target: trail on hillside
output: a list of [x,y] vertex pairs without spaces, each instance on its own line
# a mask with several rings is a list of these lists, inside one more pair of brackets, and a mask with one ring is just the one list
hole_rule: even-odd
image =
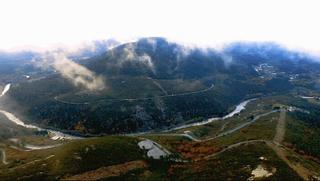
[[41,159],[37,159],[21,165],[16,166],[16,167],[9,168],[10,171],[15,170],[21,168],[25,168],[30,165],[35,164],[39,162],[48,160],[56,156],[54,155],[50,155],[45,158]]
[[162,85],[155,80],[149,77],[147,78],[153,81],[151,82],[155,83],[153,84],[155,85],[165,94],[163,95],[168,95],[168,93],[162,86]]
[[212,154],[205,157],[207,159],[218,155],[226,151],[240,146],[245,145],[252,143],[263,142],[267,142],[264,140],[246,140],[248,141],[244,141],[233,144],[228,146],[222,150],[218,152]]
[[298,163],[294,164],[287,158],[289,154],[288,153],[281,145],[276,144],[273,142],[267,142],[267,144],[277,155],[280,159],[281,159],[292,169],[302,178],[305,180],[309,180],[310,176],[314,175],[307,169]]

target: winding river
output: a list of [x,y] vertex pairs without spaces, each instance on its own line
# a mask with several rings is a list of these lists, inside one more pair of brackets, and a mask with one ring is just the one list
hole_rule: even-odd
[[235,115],[239,113],[243,110],[244,110],[247,104],[256,99],[248,99],[250,100],[246,100],[237,105],[235,109],[233,111],[226,115],[222,117],[216,117],[210,118],[206,120],[199,122],[188,124],[183,125],[166,130],[163,132],[167,132],[181,129],[190,127],[197,126],[205,125],[218,120],[222,120],[233,117]]
[[[17,125],[30,129],[35,129],[39,131],[47,131],[51,139],[54,140],[73,139],[79,139],[82,137],[79,137],[63,133],[59,131],[48,129],[41,128],[37,126],[31,124],[27,124],[25,123],[21,120],[11,113],[7,111],[0,109],[0,113],[1,113],[8,118],[7,119],[16,124]],[[2,92],[0,96],[0,98],[6,94],[9,91],[11,84],[7,84]]]
[[[1,113],[6,116],[9,120],[18,125],[26,128],[35,129],[39,131],[47,131],[49,135],[52,140],[69,139],[79,139],[82,137],[79,137],[63,133],[59,131],[48,129],[41,128],[37,126],[31,124],[27,124],[22,121],[14,115],[11,113],[0,109],[0,113]],[[163,132],[167,132],[171,131],[190,127],[195,126],[199,126],[211,123],[218,120],[222,120],[233,117],[234,116],[244,110],[247,104],[256,99],[250,99],[242,102],[238,104],[234,110],[228,114],[222,117],[214,117],[203,121],[179,126],[163,131]],[[2,92],[0,96],[0,98],[8,92],[10,88],[11,84],[7,84]]]

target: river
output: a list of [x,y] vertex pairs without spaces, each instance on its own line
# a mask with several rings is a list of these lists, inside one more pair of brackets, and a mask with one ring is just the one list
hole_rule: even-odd
[[[0,109],[0,113],[1,113],[6,116],[8,120],[9,120],[17,125],[30,129],[35,129],[39,131],[47,131],[49,135],[52,140],[73,139],[79,139],[82,137],[79,137],[63,133],[59,131],[48,129],[41,128],[37,126],[31,124],[27,124],[18,118],[13,114],[7,111]],[[2,92],[0,96],[0,98],[6,94],[9,91],[11,84],[7,84]]]
[[11,86],[10,82],[8,85],[7,83],[3,90],[0,96],[1,97],[6,94],[9,90]]
[[[40,131],[47,131],[49,134],[51,139],[55,140],[64,139],[79,139],[82,137],[79,137],[63,133],[59,131],[48,129],[41,128],[37,126],[29,124],[26,124],[14,115],[11,113],[0,109],[0,113],[4,114],[9,120],[18,125],[25,127],[25,128],[36,129]],[[163,132],[167,132],[180,129],[196,126],[199,126],[211,123],[211,122],[219,120],[223,120],[229,118],[230,118],[244,110],[247,104],[256,99],[249,99],[239,103],[233,111],[222,117],[214,117],[203,121],[179,126],[163,131]],[[4,89],[0,97],[4,95],[9,91],[11,84],[7,84]]]
[[247,104],[256,99],[248,99],[250,100],[246,100],[238,104],[234,110],[226,115],[222,117],[216,117],[210,118],[206,120],[199,122],[188,124],[183,125],[166,130],[164,132],[172,131],[181,129],[195,126],[199,126],[211,123],[212,122],[219,120],[223,120],[229,118],[230,118],[239,113],[243,110],[244,110]]

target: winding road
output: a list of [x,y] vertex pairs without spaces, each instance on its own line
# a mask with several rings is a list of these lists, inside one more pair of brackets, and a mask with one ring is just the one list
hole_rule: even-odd
[[214,88],[214,87],[213,83],[210,87],[197,91],[187,92],[175,94],[168,94],[160,96],[149,97],[141,98],[126,98],[118,99],[102,98],[102,99],[91,102],[76,102],[60,100],[59,97],[60,96],[55,96],[54,99],[56,101],[64,104],[81,105],[86,105],[96,103],[103,101],[120,101],[118,102],[125,101],[139,101],[152,100],[156,98],[162,98],[171,97],[184,96],[201,93],[206,92]]
[[216,139],[220,137],[222,137],[230,134],[252,124],[262,117],[269,115],[276,112],[280,112],[278,110],[274,110],[272,111],[255,116],[255,117],[250,121],[240,125],[230,130],[224,131],[226,132],[221,133],[214,137],[203,140],[201,141],[208,141]]
[[191,135],[187,133],[180,134],[176,133],[178,134],[173,133],[170,133],[166,134],[149,134],[147,135],[154,136],[159,136],[174,137],[185,137],[191,140],[192,141],[200,142],[201,140],[198,139]]
[[[218,138],[221,137],[231,134],[243,128],[252,124],[262,117],[269,115],[276,112],[279,112],[279,110],[275,110],[255,116],[254,119],[253,119],[250,121],[240,125],[230,130],[228,130],[217,135],[216,136],[201,140],[197,138],[196,138],[190,134],[192,132],[181,134],[170,133],[166,134],[151,134],[149,135],[162,136],[181,136],[186,137],[193,141],[199,142],[203,142],[213,140]],[[224,127],[225,125],[221,126]],[[223,127],[222,131],[224,129]]]
[[[292,163],[288,158],[289,155],[290,157],[290,153],[286,149],[281,143],[283,141],[285,133],[285,129],[286,121],[285,122],[286,116],[286,111],[282,109],[281,108],[279,119],[276,128],[276,133],[273,140],[272,141],[266,140],[252,140],[239,142],[228,146],[228,147],[216,153],[207,156],[206,159],[216,156],[228,150],[238,147],[242,145],[251,144],[249,143],[263,142],[267,144],[277,155],[280,158],[304,180],[310,180],[311,176],[316,175],[306,168],[299,163]],[[271,112],[267,113],[263,114],[265,115],[270,114]],[[260,115],[259,117],[263,116],[264,115]]]
[[29,165],[32,164],[34,164],[38,162],[45,161],[54,157],[56,156],[54,155],[50,155],[45,158],[41,159],[37,159],[21,165],[19,165],[8,169],[11,170],[15,170],[19,168],[24,168]]
[[213,154],[209,155],[205,157],[206,159],[217,156],[218,155],[228,150],[244,145],[252,143],[263,142],[265,143],[267,141],[263,140],[246,140],[248,141],[244,141],[240,142],[230,145],[222,150]]

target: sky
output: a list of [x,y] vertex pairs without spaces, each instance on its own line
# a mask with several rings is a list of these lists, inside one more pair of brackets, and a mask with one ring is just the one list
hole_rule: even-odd
[[320,53],[320,25],[319,21],[320,15],[319,6],[320,2],[316,0],[222,0],[218,1],[212,0],[0,0],[0,49],[12,50],[29,47],[47,48],[63,44],[68,45],[75,45],[85,41],[113,38],[125,41],[135,38],[154,36],[166,37],[170,40],[204,46],[211,46],[234,41],[274,41],[292,47]]

